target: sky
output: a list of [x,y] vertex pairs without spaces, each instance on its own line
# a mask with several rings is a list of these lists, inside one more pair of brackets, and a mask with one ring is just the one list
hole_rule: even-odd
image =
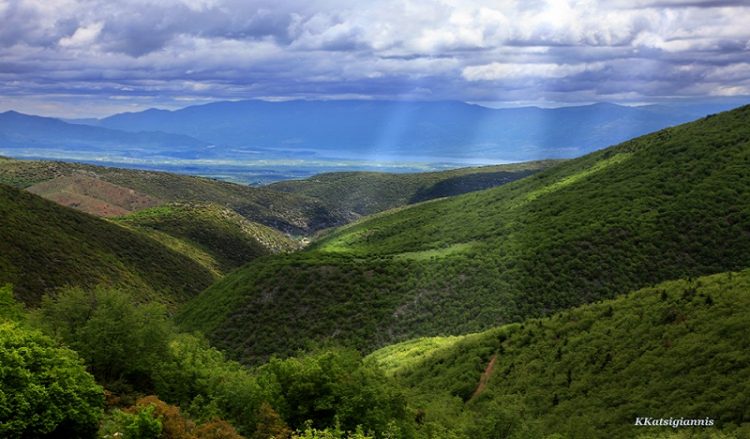
[[0,0],[0,109],[61,117],[95,117],[152,107],[175,108],[218,100],[363,99],[457,100],[493,106],[563,106],[605,101],[626,104],[697,101],[750,95],[750,1],[723,0],[379,0],[375,1],[331,0]]

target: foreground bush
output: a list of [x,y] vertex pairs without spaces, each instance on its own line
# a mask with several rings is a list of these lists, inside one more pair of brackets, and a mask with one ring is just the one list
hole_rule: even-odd
[[103,390],[85,370],[77,354],[69,349],[57,347],[51,339],[35,331],[28,330],[11,323],[0,323],[0,438],[23,438],[50,435],[58,437],[92,437],[96,433],[104,402]]

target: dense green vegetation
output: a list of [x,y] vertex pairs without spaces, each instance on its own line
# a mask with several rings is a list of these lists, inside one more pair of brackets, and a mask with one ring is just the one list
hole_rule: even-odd
[[224,274],[260,256],[291,251],[299,247],[297,243],[282,233],[261,224],[251,222],[230,209],[210,204],[171,203],[170,204],[144,210],[116,219],[119,224],[138,229],[168,246],[192,257],[218,274]]
[[443,171],[418,173],[342,172],[319,174],[304,180],[292,180],[270,184],[268,188],[281,191],[302,194],[319,199],[332,210],[346,211],[351,217],[368,215],[401,206],[431,199],[456,195],[498,186],[527,176],[558,163],[558,161],[550,160],[514,164],[467,168]]
[[261,361],[272,353],[288,353],[305,346],[306,340],[335,339],[344,344],[367,350],[416,336],[462,334],[602,299],[662,281],[750,267],[750,106],[742,108],[665,130],[558,165],[527,178],[497,188],[424,203],[393,212],[379,214],[332,232],[303,253],[259,259],[210,287],[182,310],[178,320],[184,327],[204,330],[213,342],[247,362]]
[[342,214],[330,210],[319,201],[306,196],[224,182],[213,179],[168,173],[103,167],[76,163],[18,160],[0,160],[0,182],[19,188],[26,188],[38,183],[61,177],[80,175],[95,177],[100,180],[133,190],[165,202],[187,202],[212,203],[231,208],[249,220],[272,227],[281,231],[298,235],[333,226],[343,224],[348,221]]
[[[548,437],[556,432],[567,438],[631,438],[641,434],[662,438],[664,427],[633,427],[635,417],[714,419],[717,426],[705,430],[722,430],[729,437],[747,437],[750,433],[750,341],[746,336],[750,331],[750,269],[737,273],[724,273],[692,280],[671,281],[614,299],[557,313],[549,317],[496,328],[482,333],[447,339],[420,339],[385,348],[370,355],[367,359],[386,368],[408,391],[410,404],[422,412],[421,433],[453,429],[457,437]],[[483,372],[488,375],[483,388],[478,389]]]
[[92,287],[98,285],[117,285],[127,287],[139,292],[138,300],[150,300],[175,305],[183,302],[209,285],[215,276],[206,268],[186,256],[164,246],[157,241],[143,234],[95,217],[63,207],[32,194],[0,184],[0,284],[13,283],[18,298],[29,304],[37,304],[43,295],[65,286]]
[[[239,438],[239,433],[251,438],[467,438],[484,437],[514,438],[671,437],[741,438],[750,433],[750,339],[750,269],[685,280],[671,281],[608,300],[470,335],[412,340],[378,350],[364,359],[354,350],[323,346],[287,359],[274,358],[252,370],[228,359],[199,336],[180,333],[168,322],[164,307],[134,304],[127,294],[113,290],[69,290],[45,301],[29,320],[57,339],[76,349],[99,382],[109,388],[107,413],[98,425],[100,436],[121,432],[127,438]],[[682,428],[674,431],[632,426],[638,416],[715,420],[713,429]],[[90,378],[82,380],[96,403],[85,424],[90,432],[101,416],[101,391]],[[7,317],[23,315],[7,290],[0,300]],[[50,338],[37,335],[48,348],[59,350]],[[39,411],[53,429],[63,424]],[[29,432],[32,426],[18,424],[18,431]],[[19,327],[7,322],[0,333],[9,328]],[[56,367],[71,366],[56,360]],[[48,404],[33,407],[38,411]]]
[[[101,288],[94,290],[69,289],[45,300],[26,320],[78,353],[85,362],[88,370],[108,392],[108,412],[101,425],[100,434],[126,433],[125,437],[207,437],[237,437],[233,427],[248,437],[268,438],[269,431],[280,439],[287,438],[297,429],[304,438],[306,430],[330,433],[368,431],[380,437],[386,433],[405,438],[413,436],[413,426],[403,393],[385,373],[372,363],[365,363],[357,351],[330,347],[287,359],[274,359],[259,368],[251,369],[229,360],[198,335],[178,333],[171,323],[163,306],[154,304],[134,304],[132,295],[119,290]],[[0,300],[17,318],[19,310],[7,292]],[[210,436],[205,429],[226,431],[224,436]],[[222,418],[230,421],[234,427],[226,425]],[[21,413],[15,407],[10,413]],[[144,398],[140,395],[159,395]]]
[[10,287],[1,287],[0,292],[0,435],[4,438],[19,438],[51,436],[56,437],[87,437],[96,432],[104,404],[103,390],[86,371],[77,354],[71,350],[58,346],[53,340],[26,326],[22,309],[13,299]]

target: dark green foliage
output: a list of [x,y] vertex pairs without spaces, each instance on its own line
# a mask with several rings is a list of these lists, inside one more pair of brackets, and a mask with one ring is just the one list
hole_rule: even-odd
[[7,438],[58,437],[95,437],[104,402],[103,390],[85,370],[76,353],[68,349],[57,347],[51,339],[37,332],[20,327],[13,323],[0,323],[0,437]]
[[[436,347],[419,361],[405,361],[402,352],[413,350],[413,344],[395,345],[373,354],[370,360],[380,364],[403,364],[390,369],[400,383],[408,389],[411,404],[424,410],[426,419],[456,430],[463,437],[539,437],[560,432],[565,437],[589,437],[630,438],[660,430],[632,427],[636,416],[715,419],[717,428],[732,437],[744,437],[750,430],[750,338],[750,269],[732,275],[720,274],[691,281],[676,281],[645,289],[610,301],[581,307],[520,325],[511,325],[464,337]],[[485,389],[466,402],[458,390],[459,382],[475,389],[491,355],[499,353]],[[685,289],[696,291],[694,295],[684,297]],[[676,315],[680,317],[666,320],[663,315]],[[713,304],[706,304],[706,297],[712,297]]]
[[184,309],[179,322],[186,327],[204,329],[212,341],[250,362],[276,352],[288,352],[309,340],[331,339],[366,350],[413,336],[466,333],[594,301],[666,280],[750,267],[750,106],[685,125],[667,129],[558,165],[534,175],[497,188],[429,202],[378,215],[332,232],[301,255],[261,258],[212,286]]
[[27,304],[38,304],[43,294],[67,286],[95,286],[100,284],[126,286],[140,292],[139,300],[152,300],[172,304],[181,303],[210,284],[214,278],[210,271],[187,257],[165,247],[158,242],[142,234],[74,210],[63,207],[34,195],[0,184],[0,283],[13,283],[17,297]]
[[51,298],[45,297],[38,312],[40,324],[50,333],[56,336],[81,355],[97,380],[111,389],[122,391],[146,391],[153,388],[153,376],[169,353],[168,344],[174,333],[163,306],[155,304],[134,305],[131,296],[117,290],[100,288],[90,292],[77,289],[66,290]]
[[280,191],[306,195],[318,199],[332,210],[343,211],[353,217],[368,215],[405,205],[441,197],[451,196],[486,189],[508,183],[552,166],[558,161],[541,161],[473,168],[463,168],[445,171],[417,173],[345,172],[319,174],[304,180],[292,180],[270,184],[268,188]]

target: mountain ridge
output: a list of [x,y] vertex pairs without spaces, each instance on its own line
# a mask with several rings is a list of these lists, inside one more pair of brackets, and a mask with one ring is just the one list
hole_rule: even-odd
[[624,141],[642,134],[704,116],[706,107],[696,106],[666,111],[648,107],[631,107],[605,103],[551,109],[534,107],[495,109],[457,101],[311,101],[297,100],[278,102],[248,100],[244,101],[223,101],[192,106],[176,110],[152,110],[114,115],[100,120],[98,125],[125,130],[141,130],[159,127],[170,132],[186,134],[220,145],[315,151],[317,155],[366,157],[374,153],[384,157],[435,157],[455,159],[480,156],[497,160],[528,160],[552,158],[569,158]]

